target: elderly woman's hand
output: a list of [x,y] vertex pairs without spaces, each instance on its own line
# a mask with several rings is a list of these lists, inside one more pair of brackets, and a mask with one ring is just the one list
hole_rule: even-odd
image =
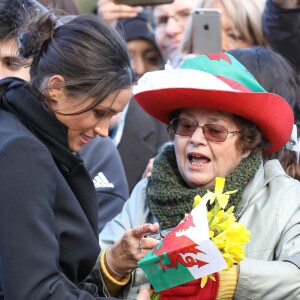
[[111,247],[106,250],[106,261],[109,268],[116,274],[127,274],[133,269],[137,268],[137,262],[142,258],[152,249],[160,242],[156,239],[150,238],[144,238],[145,234],[150,233],[156,232],[159,227],[158,223],[151,224],[147,223],[133,228],[125,233],[122,238],[118,241]]
[[115,3],[115,0],[98,0],[97,5],[97,9],[98,15],[102,18],[112,26],[115,26],[116,20],[122,18],[131,18],[135,17],[138,13],[142,11],[142,7],[134,7],[126,5],[118,4]]

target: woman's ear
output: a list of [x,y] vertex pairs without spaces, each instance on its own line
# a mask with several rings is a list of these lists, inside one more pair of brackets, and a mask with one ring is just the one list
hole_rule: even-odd
[[63,77],[60,75],[53,75],[48,81],[46,91],[52,102],[57,102],[59,99],[61,95],[64,91],[64,87],[63,85],[65,81]]
[[245,151],[244,151],[242,155],[242,158],[247,158],[251,153],[251,151],[249,150]]

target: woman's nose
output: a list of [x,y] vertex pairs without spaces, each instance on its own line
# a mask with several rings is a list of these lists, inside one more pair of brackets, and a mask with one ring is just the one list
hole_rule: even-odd
[[169,17],[166,25],[165,32],[168,35],[172,36],[176,34],[180,33],[184,30],[183,29],[182,27],[174,17]]
[[102,125],[101,127],[98,125],[94,127],[94,132],[98,135],[102,137],[107,137],[109,133],[108,132],[108,126],[105,126],[105,129]]
[[148,70],[146,69],[145,60],[144,62],[143,58],[139,57],[135,57],[134,64],[133,62],[133,67],[135,71],[139,77],[143,76]]
[[196,145],[201,144],[207,144],[207,141],[204,135],[203,128],[204,127],[198,127],[193,133],[190,139],[190,142]]

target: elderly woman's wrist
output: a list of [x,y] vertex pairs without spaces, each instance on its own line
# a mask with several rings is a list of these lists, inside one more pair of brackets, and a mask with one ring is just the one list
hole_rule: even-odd
[[[115,258],[111,256],[111,247],[109,247],[106,251],[104,255],[104,263],[107,270],[110,274],[111,275],[118,280],[126,276],[130,275],[133,271],[135,269],[124,269],[120,270],[117,266],[116,268],[116,259],[113,259]],[[122,265],[121,263],[120,265]]]
[[105,265],[105,256],[106,250],[104,250],[100,253],[99,266],[104,285],[110,296],[114,296],[118,295],[119,291],[130,281],[130,276],[126,276],[121,278],[117,278],[111,275]]

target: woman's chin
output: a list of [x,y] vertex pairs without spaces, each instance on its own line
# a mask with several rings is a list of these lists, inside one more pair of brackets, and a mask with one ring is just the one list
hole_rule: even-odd
[[77,145],[73,144],[69,144],[69,147],[70,151],[75,152],[79,152],[83,146],[84,145],[80,145],[76,144]]
[[212,185],[213,187],[214,181],[215,179],[201,178],[202,179],[196,178],[189,178],[187,181],[188,185],[193,188],[199,188],[203,189],[210,188]]

